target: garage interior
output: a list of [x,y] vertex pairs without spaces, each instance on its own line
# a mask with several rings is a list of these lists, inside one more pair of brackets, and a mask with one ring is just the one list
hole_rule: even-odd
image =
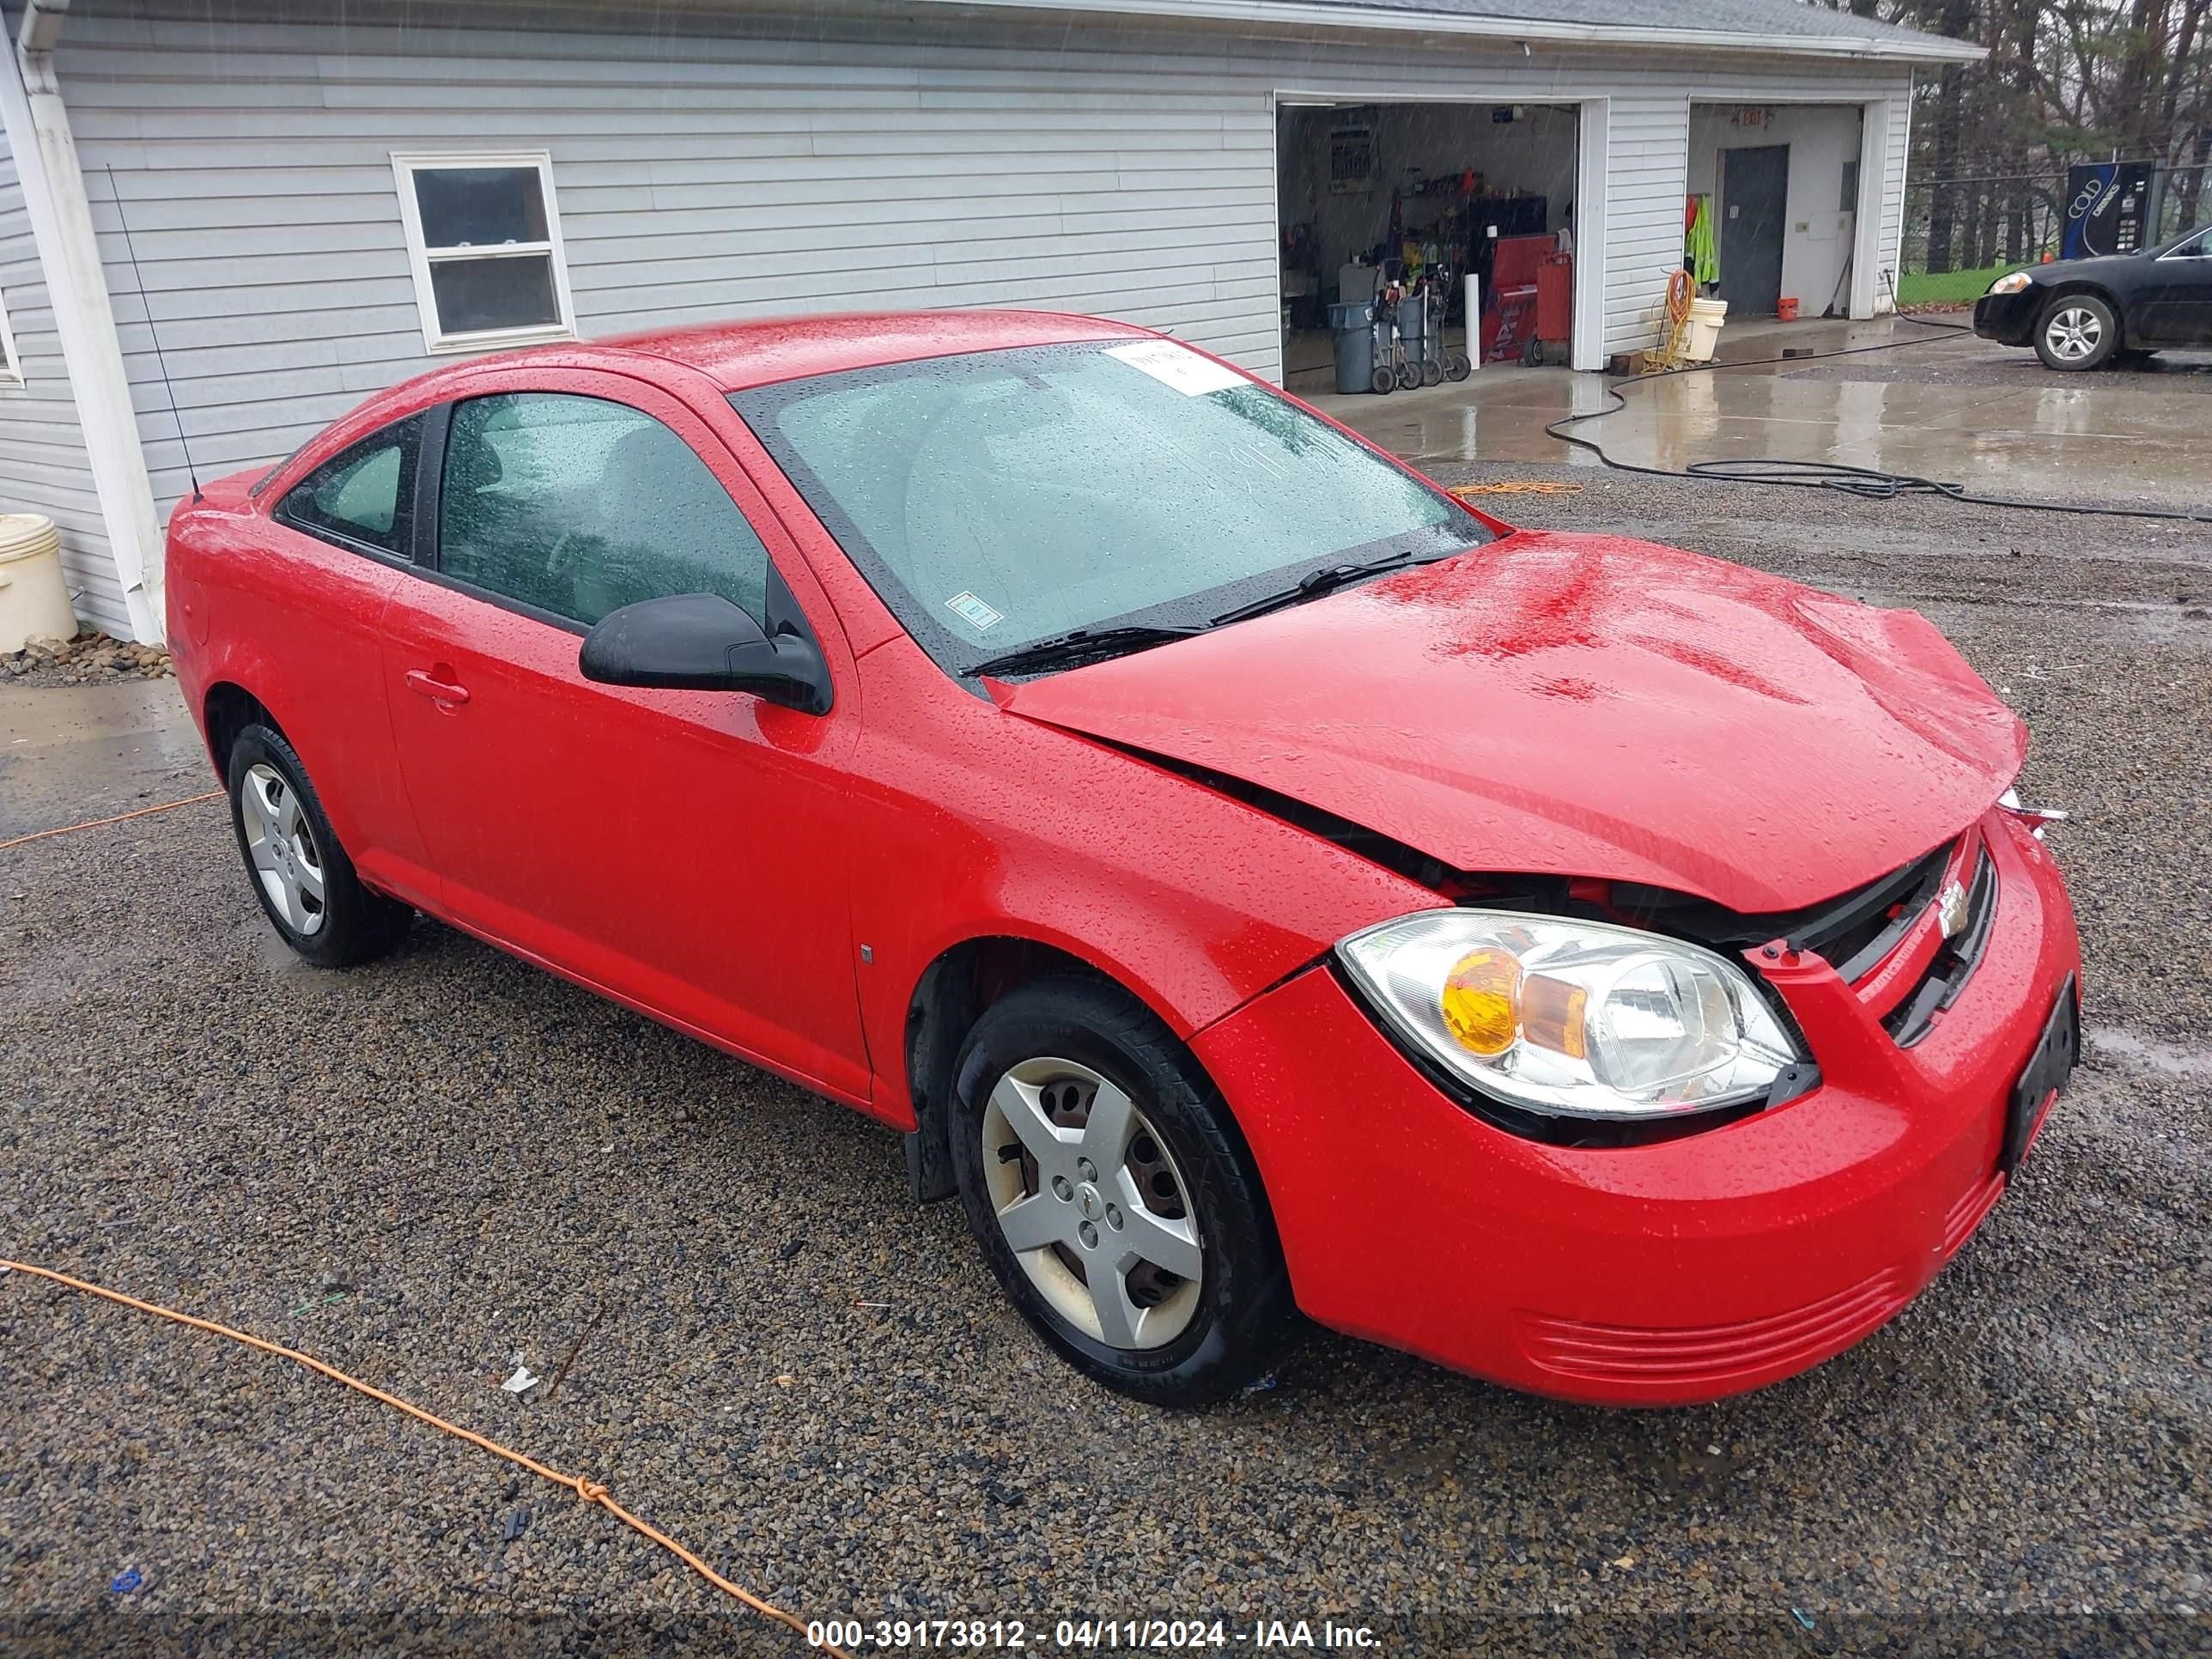
[[[1336,390],[1328,307],[1373,298],[1378,285],[1397,281],[1410,292],[1426,289],[1431,313],[1442,311],[1444,349],[1482,362],[1568,362],[1573,301],[1572,270],[1579,118],[1578,106],[1474,102],[1285,103],[1278,111],[1278,209],[1285,335],[1285,386],[1295,392]],[[1468,295],[1477,296],[1470,336]]]
[[[1863,110],[1859,105],[1691,105],[1685,252],[1703,293],[1728,301],[1729,319],[1795,315],[1808,318],[1849,315],[1851,270],[1860,200]],[[1711,232],[1709,243],[1700,228],[1700,216]]]

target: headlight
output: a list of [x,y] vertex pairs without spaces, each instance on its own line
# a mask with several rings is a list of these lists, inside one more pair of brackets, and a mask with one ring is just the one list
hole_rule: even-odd
[[2012,294],[2021,291],[2031,285],[2030,273],[2023,270],[2012,272],[1999,277],[1992,283],[1987,292],[1990,295]]
[[1741,968],[1699,946],[1614,925],[1463,908],[1419,913],[1353,933],[1336,946],[1344,967],[1396,1031],[1468,1085],[1502,1102],[1532,1112],[1590,1118],[1646,1120],[1712,1109],[1760,1097],[1804,1057]]

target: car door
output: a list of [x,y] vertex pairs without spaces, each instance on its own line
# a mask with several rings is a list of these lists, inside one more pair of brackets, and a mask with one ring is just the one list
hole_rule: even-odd
[[374,884],[413,899],[428,899],[434,890],[419,832],[399,781],[388,712],[381,690],[381,630],[385,603],[413,562],[413,514],[423,417],[410,414],[355,442],[282,493],[264,521],[245,532],[270,556],[271,568],[258,574],[241,562],[238,584],[218,593],[229,636],[257,641],[269,661],[240,668],[300,754],[356,869]]
[[817,717],[740,693],[621,689],[582,679],[579,647],[589,626],[620,605],[678,592],[720,592],[764,623],[805,629],[832,658],[845,648],[832,617],[807,617],[793,600],[763,536],[797,569],[796,555],[726,448],[682,401],[623,376],[569,371],[532,389],[498,392],[445,406],[426,430],[435,573],[396,591],[387,609],[385,684],[405,785],[443,883],[443,906],[454,920],[655,1013],[847,1097],[866,1099],[869,1075],[857,1009],[838,759],[848,750],[858,713],[851,695]]
[[2142,286],[2139,326],[2130,329],[2130,337],[2147,344],[2180,346],[2212,344],[2212,232],[2207,232],[2147,262]]

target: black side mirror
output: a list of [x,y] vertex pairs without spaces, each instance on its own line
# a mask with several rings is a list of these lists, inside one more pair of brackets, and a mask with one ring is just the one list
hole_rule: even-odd
[[771,638],[745,610],[719,594],[695,593],[649,599],[611,611],[586,635],[579,664],[584,678],[598,683],[647,688],[745,691],[809,714],[826,714],[831,706],[831,681],[816,644],[795,632],[781,632]]

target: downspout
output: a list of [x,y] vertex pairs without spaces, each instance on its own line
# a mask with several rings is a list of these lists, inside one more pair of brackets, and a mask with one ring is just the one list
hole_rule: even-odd
[[161,534],[121,345],[84,185],[84,177],[54,68],[54,54],[70,0],[27,0],[6,70],[0,70],[0,111],[18,171],[109,544],[137,641],[158,644],[164,636]]

